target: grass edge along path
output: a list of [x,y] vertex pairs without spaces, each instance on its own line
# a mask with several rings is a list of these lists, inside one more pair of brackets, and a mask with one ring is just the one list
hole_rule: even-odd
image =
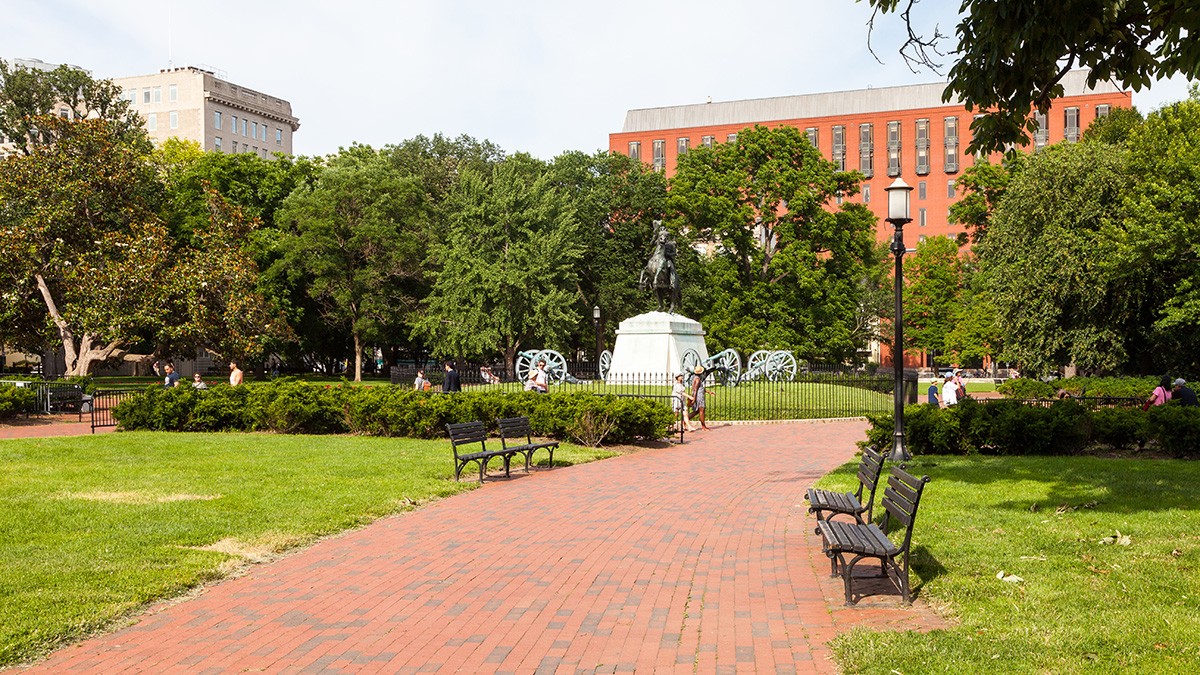
[[[474,481],[454,482],[451,450],[447,441],[357,437],[133,432],[69,438],[0,440],[0,668],[27,662],[86,635],[111,628],[155,602],[174,598],[251,563],[269,560],[325,537],[478,486]],[[555,454],[556,467],[609,457],[613,452],[565,444]]]
[[[932,476],[923,497],[914,532],[913,584],[925,601],[949,614],[956,626],[927,633],[854,630],[831,643],[843,671],[859,673],[1173,673],[1194,671],[1200,664],[1200,507],[1195,487],[1200,484],[1200,462],[1072,457],[963,457],[921,456],[907,463],[912,474]],[[823,477],[821,486],[851,488],[856,462]]]

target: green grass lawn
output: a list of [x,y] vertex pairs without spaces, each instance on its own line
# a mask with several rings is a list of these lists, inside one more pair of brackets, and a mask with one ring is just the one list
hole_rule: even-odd
[[[1195,671],[1200,660],[1200,463],[1168,460],[1123,460],[1075,457],[1031,458],[965,457],[920,457],[908,463],[912,473],[930,475],[915,529],[914,583],[923,599],[949,614],[954,627],[925,634],[858,630],[838,638],[833,647],[846,673],[1178,673]],[[855,464],[845,466],[821,481],[826,486],[851,486]],[[1118,533],[1129,537],[1127,545],[1101,542]],[[996,579],[1000,571],[1023,578],[1018,584]]]
[[[474,482],[455,483],[449,442],[334,436],[311,437],[256,434],[193,434],[136,432],[77,438],[0,440],[0,667],[24,661],[102,627],[151,603],[221,576],[243,561],[260,559],[430,500],[473,488]],[[584,462],[612,455],[608,452],[564,444],[555,455],[555,465]]]

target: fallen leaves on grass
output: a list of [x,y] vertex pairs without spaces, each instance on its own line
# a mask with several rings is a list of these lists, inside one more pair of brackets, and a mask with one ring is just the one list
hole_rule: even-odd
[[1107,537],[1100,539],[1098,543],[1102,545],[1110,545],[1114,544],[1122,546],[1128,546],[1131,544],[1131,540],[1130,536],[1121,534],[1119,530],[1117,530],[1115,535],[1111,535]]
[[996,578],[1002,581],[1009,583],[1020,583],[1025,582],[1023,578],[1019,576],[1006,574],[1006,573],[1003,569],[997,573]]

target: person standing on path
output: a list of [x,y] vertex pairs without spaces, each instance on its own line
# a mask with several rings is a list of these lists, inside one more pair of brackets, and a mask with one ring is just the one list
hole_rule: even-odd
[[672,407],[677,416],[680,420],[680,430],[694,431],[690,422],[689,410],[691,406],[692,397],[688,392],[687,388],[684,383],[684,373],[677,373],[674,378],[675,380],[672,391]]
[[955,383],[953,374],[945,377],[944,384],[942,390],[942,401],[944,407],[949,407],[957,404],[958,400],[958,385]]
[[546,369],[546,362],[543,360],[539,360],[534,371],[530,372],[528,380],[525,387],[526,391],[532,391],[543,394],[548,393],[549,379]]
[[243,371],[240,368],[237,361],[231,361],[229,364],[230,373],[229,382],[231,386],[238,386],[243,383],[244,375]]
[[179,374],[176,372],[172,363],[168,362],[164,367],[165,376],[164,379],[164,387],[171,388],[178,386],[179,378]]
[[706,402],[705,371],[703,366],[697,365],[694,369],[691,387],[691,392],[693,411],[692,416],[699,419],[701,430],[711,430],[706,426],[705,412]]
[[927,403],[931,405],[940,407],[941,401],[938,392],[938,387],[935,379],[931,382],[927,391]]
[[448,393],[461,392],[461,384],[459,374],[455,369],[452,362],[445,362],[445,377],[443,387],[443,392]]
[[203,381],[201,373],[195,372],[193,378],[192,387],[196,389],[208,389],[208,385]]

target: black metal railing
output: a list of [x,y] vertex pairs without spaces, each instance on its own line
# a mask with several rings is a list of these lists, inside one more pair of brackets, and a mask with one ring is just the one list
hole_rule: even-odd
[[90,403],[90,417],[92,434],[98,428],[117,426],[117,422],[112,413],[113,409],[121,402],[137,394],[138,390],[97,390],[92,395]]
[[35,397],[31,406],[22,412],[29,414],[73,413],[82,416],[87,398],[81,386],[75,383],[58,381],[22,380],[0,380],[0,386],[11,386],[30,389],[35,392]]

